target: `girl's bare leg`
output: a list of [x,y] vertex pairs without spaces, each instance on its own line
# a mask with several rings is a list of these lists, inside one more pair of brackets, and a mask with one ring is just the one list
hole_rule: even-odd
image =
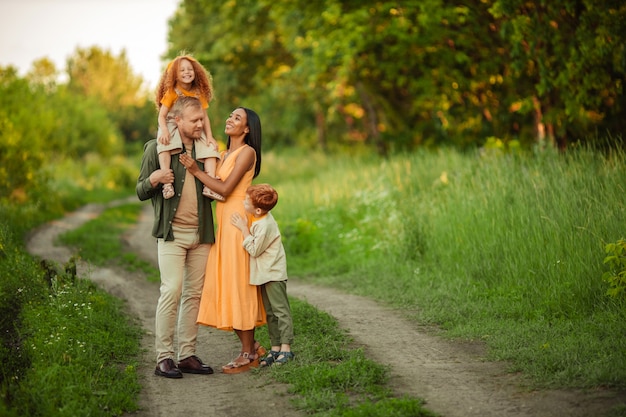
[[[216,172],[217,158],[206,158],[204,161],[204,165],[205,171],[210,177],[215,178]],[[205,185],[203,188],[203,195],[218,201],[225,201],[225,198],[221,195],[215,192],[209,188]]]
[[[171,156],[170,151],[165,151],[158,154],[160,168],[169,168],[171,165]],[[172,183],[168,184],[164,184],[162,189],[163,197],[166,199],[172,198],[176,194]]]

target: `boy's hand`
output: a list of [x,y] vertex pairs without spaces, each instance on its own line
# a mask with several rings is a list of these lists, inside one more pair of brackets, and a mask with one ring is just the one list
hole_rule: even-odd
[[230,220],[231,220],[231,224],[232,224],[238,228],[243,231],[248,231],[247,222],[239,213],[235,212],[236,213],[233,213]]

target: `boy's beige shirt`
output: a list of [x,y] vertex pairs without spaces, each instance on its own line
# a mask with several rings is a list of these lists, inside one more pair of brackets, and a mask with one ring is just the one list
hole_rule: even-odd
[[243,242],[243,246],[250,255],[250,285],[262,285],[271,281],[283,281],[288,280],[287,271],[286,257],[278,225],[269,211],[267,214],[260,218],[254,219],[250,229],[250,236],[246,237]]

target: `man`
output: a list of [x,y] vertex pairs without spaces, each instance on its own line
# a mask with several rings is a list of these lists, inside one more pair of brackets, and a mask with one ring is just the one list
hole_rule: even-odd
[[[179,160],[179,155],[172,156],[171,167],[159,167],[156,138],[146,143],[136,187],[137,196],[142,202],[150,198],[154,211],[154,220],[152,235],[157,238],[158,258],[161,279],[160,296],[157,304],[155,325],[156,375],[168,378],[183,378],[183,373],[212,374],[214,370],[202,362],[196,355],[196,347],[198,327],[196,323],[210,245],[215,242],[211,200],[202,196],[203,184],[186,170]],[[182,138],[184,152],[195,158],[195,140],[202,139],[204,111],[199,100],[192,97],[180,97],[171,110]],[[176,194],[173,198],[163,199],[162,186],[173,181]],[[179,365],[175,363],[174,337],[177,333]]]

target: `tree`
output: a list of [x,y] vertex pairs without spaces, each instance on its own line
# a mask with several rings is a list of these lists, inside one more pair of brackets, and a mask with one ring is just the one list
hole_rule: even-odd
[[563,144],[575,133],[577,139],[609,127],[623,132],[626,100],[623,90],[625,66],[626,7],[615,0],[561,0],[550,2],[543,0],[470,0],[460,3],[449,0],[358,1],[354,0],[231,0],[219,3],[208,0],[186,0],[170,23],[170,57],[182,49],[191,50],[212,72],[219,98],[233,104],[255,105],[268,120],[271,137],[284,143],[311,144],[305,137],[315,137],[318,147],[364,143],[375,147],[380,153],[422,145],[452,144],[464,147],[481,145],[491,136],[529,144],[543,137],[556,139]]
[[142,105],[145,98],[145,93],[143,89],[143,81],[141,77],[133,74],[127,59],[125,49],[117,57],[109,51],[103,51],[99,47],[93,46],[89,48],[76,48],[74,55],[67,59],[67,73],[69,77],[68,87],[72,93],[77,93],[89,97],[95,97],[110,111],[122,106]]
[[375,146],[380,153],[386,153],[389,146],[402,147],[425,143],[440,143],[461,138],[474,138],[484,132],[486,125],[490,132],[506,129],[496,116],[502,109],[497,97],[502,90],[504,68],[494,51],[502,55],[503,48],[495,35],[493,20],[482,1],[462,7],[452,2],[429,0],[393,2],[328,1],[323,4],[305,1],[291,2],[272,2],[271,16],[276,20],[284,39],[291,42],[284,44],[296,61],[292,73],[306,74],[310,96],[328,112],[323,119],[329,123],[338,122],[342,124],[347,141],[365,141]]
[[[294,126],[298,122],[284,123],[284,106],[293,103],[295,109],[302,105],[293,89],[280,83],[280,74],[292,65],[293,60],[282,44],[273,21],[269,16],[270,6],[256,0],[233,0],[225,2],[216,2],[209,0],[186,0],[181,6],[170,22],[168,57],[170,59],[181,53],[190,53],[203,64],[213,77],[216,94],[209,111],[215,116],[211,120],[224,120],[234,106],[244,105],[260,111],[263,120],[274,120],[273,124],[263,124],[264,133],[268,133],[277,139],[285,132],[273,127],[281,124]],[[213,128],[219,128],[217,124],[213,122]]]
[[537,0],[499,0],[494,2],[490,12],[502,22],[502,36],[509,45],[511,65],[514,78],[518,81],[519,111],[534,113],[537,139],[559,144],[563,148],[571,136],[577,139],[589,134],[607,118],[623,113],[623,81],[626,75],[626,63],[623,58],[626,53],[626,5],[620,1],[563,0],[556,2]]
[[134,74],[129,64],[124,49],[117,57],[109,51],[103,51],[98,47],[94,46],[89,48],[77,48],[74,54],[67,60],[68,87],[70,94],[79,95],[97,100],[108,112],[111,118],[118,126],[126,141],[145,140],[150,137],[156,123],[156,112],[150,96],[145,88],[143,79],[139,76]]
[[53,92],[56,88],[59,76],[59,72],[53,62],[47,58],[43,58],[37,60],[32,63],[31,68],[26,77],[31,83],[42,86],[46,92]]
[[48,124],[51,120],[41,99],[31,87],[26,80],[19,77],[16,68],[12,67],[0,68],[0,129],[2,133],[0,137],[0,198],[24,199],[27,189],[41,181],[40,169],[45,159],[45,154],[43,150],[44,138],[37,133],[46,131],[52,127]]

